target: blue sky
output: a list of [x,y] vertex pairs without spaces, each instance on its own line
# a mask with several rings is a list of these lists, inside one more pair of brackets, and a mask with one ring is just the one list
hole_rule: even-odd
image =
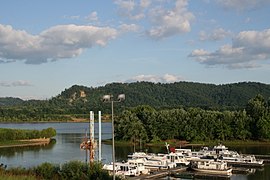
[[92,0],[85,1],[49,0],[7,0],[1,2],[0,11],[0,97],[19,97],[23,99],[44,99],[53,97],[75,84],[96,87],[115,82],[127,82],[146,81],[166,83],[181,81],[221,84],[249,81],[260,82],[270,84],[270,12],[270,0],[139,0],[114,0],[110,1]]

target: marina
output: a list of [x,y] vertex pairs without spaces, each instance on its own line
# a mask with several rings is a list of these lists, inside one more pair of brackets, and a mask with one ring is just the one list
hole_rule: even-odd
[[[198,151],[192,151],[189,149],[177,149],[171,148],[171,153],[166,142],[166,147],[169,153],[165,154],[157,153],[158,154],[151,153],[139,152],[135,152],[129,155],[128,156],[127,162],[121,164],[134,166],[134,173],[126,173],[126,177],[137,177],[134,179],[152,179],[169,176],[176,177],[191,177],[189,178],[198,177],[205,177],[230,178],[233,173],[238,174],[250,174],[255,173],[256,170],[253,168],[264,167],[263,160],[256,159],[255,155],[240,155],[238,152],[229,150],[226,146],[222,145],[215,146],[211,151],[209,147],[204,147]],[[115,174],[123,174],[121,168],[117,162],[115,165]],[[109,165],[104,164],[104,168],[112,172],[112,163]],[[139,166],[145,170],[143,174],[138,168]],[[226,158],[221,158],[222,155]]]

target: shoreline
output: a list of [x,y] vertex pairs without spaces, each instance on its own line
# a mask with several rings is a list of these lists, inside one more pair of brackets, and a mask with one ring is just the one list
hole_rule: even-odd
[[[26,121],[28,122],[23,121],[11,122],[1,122],[0,120],[0,124],[19,124],[30,123],[34,123],[32,124],[37,123],[89,123],[89,120],[88,119],[84,119],[78,120],[79,119],[75,120],[71,120],[55,121]],[[103,120],[100,122],[105,123],[109,123],[112,121],[110,120]],[[98,123],[97,119],[96,121],[95,119],[95,123]]]
[[16,147],[30,146],[45,145],[49,144],[51,142],[51,138],[37,138],[39,139],[35,139],[21,140],[17,140],[12,142],[23,142],[22,144],[18,143],[19,144],[12,144],[4,145],[0,145],[0,148]]
[[[166,140],[168,141],[162,141],[154,143],[145,143],[144,146],[152,147],[163,146],[165,147],[165,143],[167,142],[170,146],[171,147],[181,148],[190,147],[195,147],[210,146],[214,146],[220,144],[220,143],[225,145],[228,146],[244,146],[242,145],[249,146],[259,146],[261,145],[270,146],[270,141],[260,141],[248,140],[242,141],[238,140],[216,141],[216,140],[204,142],[196,142],[178,141],[174,141]],[[117,141],[116,139],[115,144],[119,146],[124,145],[133,145],[133,143],[128,141]],[[103,140],[104,143],[111,144],[112,139],[106,139],[108,140]]]

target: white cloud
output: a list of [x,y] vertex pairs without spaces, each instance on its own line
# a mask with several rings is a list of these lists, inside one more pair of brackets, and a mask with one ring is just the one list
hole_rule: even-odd
[[21,60],[29,64],[39,64],[47,62],[64,58],[70,58],[75,57],[81,54],[84,49],[93,47],[94,46],[105,46],[109,41],[117,36],[117,32],[115,29],[107,27],[84,26],[70,25],[61,25],[52,27],[42,32],[38,35],[32,35],[24,31],[20,30],[14,30],[11,26],[5,25],[0,25],[0,62],[4,63],[17,61]]
[[84,18],[87,20],[92,21],[98,21],[98,19],[97,12],[95,11],[93,12]]
[[[191,12],[187,10],[188,0],[161,0],[157,1],[147,0],[136,1],[124,0],[116,0],[115,3],[119,9],[119,15],[129,20],[144,20],[143,22],[141,21],[139,22],[144,23],[145,30],[145,34],[151,38],[156,39],[162,39],[168,37],[185,33],[191,31],[191,22],[195,16]],[[173,6],[170,5],[173,4]]]
[[145,17],[143,10],[149,6],[151,2],[146,0],[141,0],[140,3],[134,1],[126,0],[116,0],[115,3],[119,8],[118,12],[120,15],[120,16],[133,20],[139,20]]
[[150,6],[151,2],[151,0],[142,0],[140,1],[140,5],[142,8],[146,8]]
[[138,32],[140,28],[138,25],[134,24],[123,24],[119,26],[119,31],[123,33],[130,32]]
[[263,31],[244,31],[235,36],[232,42],[232,45],[224,45],[214,52],[209,52],[205,50],[201,49],[194,50],[189,56],[193,58],[200,63],[212,66],[220,65],[224,65],[228,68],[252,68],[259,67],[263,61],[270,61],[270,29],[267,29]]
[[169,74],[165,74],[162,79],[164,80],[164,82],[172,83],[173,82],[177,82],[183,80],[183,77],[173,75]]
[[177,76],[169,74],[166,74],[162,76],[150,75],[139,75],[134,77],[127,81],[128,82],[144,81],[156,83],[160,82],[161,83],[171,83],[180,81],[184,80],[184,78],[180,76]]
[[115,2],[119,7],[120,9],[124,9],[130,12],[131,11],[133,10],[135,6],[135,2],[134,1],[126,0],[116,0]]
[[10,87],[25,86],[32,86],[30,82],[22,80],[17,80],[19,81],[8,82],[4,81],[0,81],[0,86],[5,87]]
[[80,16],[79,15],[75,15],[71,16],[64,15],[63,18],[68,19],[76,20],[80,19]]
[[188,4],[187,0],[177,0],[175,3],[175,7],[172,9],[166,9],[163,7],[159,7],[151,9],[149,15],[152,26],[147,32],[148,35],[152,38],[156,39],[160,39],[188,32],[191,30],[190,23],[194,18],[193,14],[187,10],[187,6]]
[[228,9],[242,10],[240,11],[254,9],[268,3],[269,5],[270,1],[268,0],[216,0],[218,4],[219,4],[225,8]]
[[201,31],[199,34],[200,37],[198,38],[202,41],[219,41],[225,39],[227,37],[231,36],[232,34],[232,32],[231,31],[227,31],[222,28],[218,28],[216,29],[215,29],[211,32],[207,34],[205,31]]

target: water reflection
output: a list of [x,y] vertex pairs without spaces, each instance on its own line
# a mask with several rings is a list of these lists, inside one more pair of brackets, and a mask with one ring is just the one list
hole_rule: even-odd
[[[44,162],[48,162],[57,164],[61,164],[73,160],[78,160],[85,161],[86,157],[86,152],[80,149],[79,146],[85,137],[85,131],[89,131],[88,126],[89,128],[89,123],[22,123],[2,123],[0,126],[3,128],[30,129],[34,129],[39,130],[51,127],[55,128],[58,134],[54,137],[55,141],[45,146],[14,147],[6,148],[0,148],[0,162],[11,167],[15,167],[19,166],[28,167],[36,166]],[[111,138],[111,123],[102,123],[102,139],[107,139]],[[104,154],[104,160],[106,163],[111,161],[111,145],[102,145],[102,154]],[[95,138],[97,138],[98,134],[96,130],[95,134]],[[95,129],[98,129],[98,124],[95,124]]]
[[256,169],[256,172],[253,174],[251,174],[248,176],[247,177],[248,180],[259,180],[257,179],[265,180],[269,180],[270,178],[270,166],[268,165],[267,164],[264,168]]
[[244,146],[233,146],[231,147],[229,146],[230,149],[237,151],[240,153],[245,154],[252,154],[265,155],[269,155],[270,153],[270,145],[246,145]]
[[83,134],[77,134],[61,133],[63,134],[58,134],[57,137],[57,142],[60,143],[70,143],[76,145],[80,144],[83,140],[85,137],[85,135]]
[[8,158],[12,158],[14,156],[19,154],[22,155],[26,152],[32,151],[33,152],[39,152],[52,149],[56,143],[56,140],[54,139],[52,139],[50,143],[45,145],[28,146],[18,147],[12,147],[0,148],[0,155]]

